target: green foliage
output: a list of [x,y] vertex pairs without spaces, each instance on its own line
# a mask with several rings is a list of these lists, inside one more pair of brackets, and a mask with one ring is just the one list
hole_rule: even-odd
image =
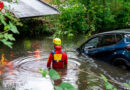
[[[98,5],[100,6],[95,9],[99,11],[96,12],[95,15],[95,26],[97,30],[103,30],[101,31],[105,30],[105,31],[109,29],[113,29],[112,25],[115,23],[114,17],[116,16],[112,15],[112,13],[110,9],[109,5],[106,5],[105,7],[102,5]],[[98,9],[99,9],[100,10],[98,10]]]
[[44,77],[46,77],[47,73],[48,73],[47,70],[43,70],[42,75]]
[[62,90],[75,90],[75,88],[69,83],[62,83],[61,82],[60,87],[64,89]]
[[42,77],[46,77],[46,76],[48,73],[48,71],[44,69],[40,68],[39,67],[39,72],[43,73],[42,74]]
[[13,43],[9,41],[15,41],[15,39],[12,34],[7,33],[1,34],[0,32],[0,38],[4,38],[0,40],[1,42],[11,48]]
[[108,82],[107,78],[102,74],[101,75],[102,79],[106,82]]
[[[117,88],[113,88],[115,87],[110,83],[109,83],[107,78],[102,74],[101,73],[101,78],[104,80],[105,84],[106,90],[117,90]],[[125,85],[124,86],[128,88],[129,90],[130,88],[130,84],[124,83],[121,85],[123,86],[123,84]]]
[[19,1],[15,0],[0,0],[3,1],[14,2],[18,3],[17,2]]
[[[85,33],[88,37],[95,33],[97,33],[115,29],[127,28],[130,21],[129,14],[130,16],[130,9],[129,4],[130,4],[128,0],[86,0],[46,0],[51,4],[58,8],[60,12],[60,14],[58,15],[54,15],[38,18],[29,19],[25,19],[23,20],[24,24],[24,26],[20,28],[20,33],[24,33],[22,35],[36,36],[40,34],[45,34],[50,35],[54,34],[54,37],[65,36],[72,38],[78,34],[83,34]],[[6,26],[5,29],[7,28]]]
[[[64,82],[59,85],[61,86],[54,86],[55,90],[76,90],[70,83],[66,83]],[[57,73],[54,69],[50,69],[49,71],[49,75],[52,80],[56,80],[61,78],[60,77],[58,73],[58,71]],[[39,72],[43,73],[42,74],[42,77],[46,77],[46,76],[48,73],[48,71],[44,69],[40,68],[39,67]]]
[[130,84],[124,83],[124,85],[130,89]]
[[16,26],[14,25],[10,22],[9,21],[9,26],[8,24],[7,29],[9,29],[11,31],[16,34],[20,34],[19,33]]
[[76,34],[80,33],[84,33],[88,31],[89,26],[86,21],[86,10],[85,6],[76,0],[68,0],[64,2],[58,7],[61,13],[62,14],[55,16],[53,16],[49,17],[51,16],[46,17],[46,19],[49,23],[45,25],[49,26],[48,28],[55,31],[54,37],[57,36],[61,36],[66,35],[64,36],[72,37]]
[[87,19],[89,26],[90,24],[93,25],[95,27],[96,33],[101,32],[103,32],[109,30],[124,28],[127,28],[128,26],[129,20],[128,22],[129,18],[130,12],[129,14],[130,9],[128,3],[130,1],[126,0],[125,1],[123,0],[96,0],[98,1],[92,0],[83,1],[85,0],[78,0],[86,6],[87,10]]
[[[110,30],[123,28],[127,28],[129,23],[130,18],[129,17],[130,12],[129,14],[130,9],[128,1],[120,0],[86,0],[69,0],[61,2],[62,1],[55,3],[55,1],[51,0],[51,4],[57,5],[58,9],[60,10],[61,14],[56,16],[50,16],[46,17],[46,21],[50,22],[43,27],[46,31],[52,30],[54,33],[54,37],[66,35],[70,38],[74,37],[78,32],[78,34],[87,33],[88,38],[93,32],[96,33],[102,32]],[[45,26],[46,28],[44,28]]]
[[13,43],[9,41],[5,40],[7,39],[3,39],[1,40],[0,40],[2,43],[11,48],[12,48]]
[[15,17],[12,13],[6,10],[7,7],[4,7],[3,11],[4,10],[6,11],[4,13],[0,11],[0,42],[1,42],[11,48],[12,48],[12,43],[13,45],[12,41],[15,41],[15,37],[14,39],[13,34],[19,34],[19,32],[16,26],[21,26],[22,25],[19,21],[19,19]]
[[[66,82],[62,82],[59,86],[54,86],[55,90],[76,90],[71,84]],[[101,78],[100,79],[102,78],[103,79],[105,83],[104,82],[106,90],[117,90],[117,88],[115,88],[103,74],[101,74]],[[58,73],[53,69],[50,69],[49,72],[49,74],[52,80],[56,80],[61,78],[60,77]],[[41,72],[43,77],[47,77],[46,76],[48,73],[48,71],[44,69],[40,68],[39,67],[39,72]],[[130,84],[125,83],[121,84],[123,85],[129,89],[130,88]]]
[[85,32],[87,29],[88,31],[88,23],[87,25],[85,17],[86,15],[86,9],[84,5],[78,2],[75,2],[71,0],[73,2],[69,2],[69,5],[68,2],[63,5],[65,7],[60,7],[61,14],[60,17],[60,21],[63,27],[63,32],[64,30],[66,34],[70,33],[74,33]]
[[38,68],[38,71],[41,72],[44,70],[42,68]]
[[117,90],[117,89],[113,87],[113,85],[109,83],[107,78],[102,74],[101,73],[101,78],[104,80],[105,84],[106,90]]
[[64,90],[62,88],[58,86],[54,86],[55,90]]
[[59,85],[61,86],[57,86],[53,87],[56,89],[54,90],[77,90],[69,83],[64,82]]
[[60,79],[60,77],[58,73],[53,69],[50,69],[49,72],[50,77],[53,81],[54,80]]
[[60,0],[49,0],[49,3],[53,5],[58,5],[58,7],[61,3],[62,5],[62,1]]

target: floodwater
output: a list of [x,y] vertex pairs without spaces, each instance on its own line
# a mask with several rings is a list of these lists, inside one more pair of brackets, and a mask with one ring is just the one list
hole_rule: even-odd
[[[37,70],[40,68],[47,69],[46,65],[48,56],[50,52],[53,48],[52,41],[52,39],[47,37],[41,37],[43,38],[33,39],[25,39],[21,39],[17,40],[14,44],[13,49],[11,49],[5,46],[1,46],[0,49],[0,58],[1,62],[0,69],[0,90],[53,90],[53,84],[54,82],[50,80],[49,76],[45,77],[47,78],[42,77],[41,73]],[[119,90],[121,90],[125,88],[121,85],[115,83],[127,83],[130,84],[130,71],[121,69],[110,65],[104,62],[100,61],[93,60],[90,58],[77,55],[75,48],[81,44],[84,41],[83,38],[78,39],[68,40],[64,38],[65,39],[62,39],[63,50],[68,54],[68,65],[67,69],[60,70],[58,71],[61,76],[61,79],[55,82],[59,84],[62,82],[68,82],[72,84],[77,90],[105,90],[105,88],[104,81],[96,77],[101,74],[105,75],[108,79],[113,81],[114,83],[111,83]]]

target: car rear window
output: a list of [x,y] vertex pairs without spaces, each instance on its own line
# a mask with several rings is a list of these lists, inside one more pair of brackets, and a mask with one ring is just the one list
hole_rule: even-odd
[[116,34],[116,42],[118,42],[122,40],[123,38],[124,37],[120,34]]

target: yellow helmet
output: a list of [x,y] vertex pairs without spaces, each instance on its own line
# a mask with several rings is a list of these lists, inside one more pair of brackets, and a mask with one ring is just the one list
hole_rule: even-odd
[[55,38],[54,40],[53,38],[53,43],[56,45],[61,45],[61,39],[57,38]]

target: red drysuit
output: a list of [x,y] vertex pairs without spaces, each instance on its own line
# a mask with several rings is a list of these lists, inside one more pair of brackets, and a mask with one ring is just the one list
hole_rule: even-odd
[[64,65],[67,65],[68,60],[67,55],[64,51],[61,50],[62,46],[61,48],[61,45],[56,45],[54,46],[55,48],[56,49],[52,51],[49,55],[48,62],[47,63],[47,67],[50,67],[51,65],[51,61],[52,63],[52,67],[55,68],[64,68]]

